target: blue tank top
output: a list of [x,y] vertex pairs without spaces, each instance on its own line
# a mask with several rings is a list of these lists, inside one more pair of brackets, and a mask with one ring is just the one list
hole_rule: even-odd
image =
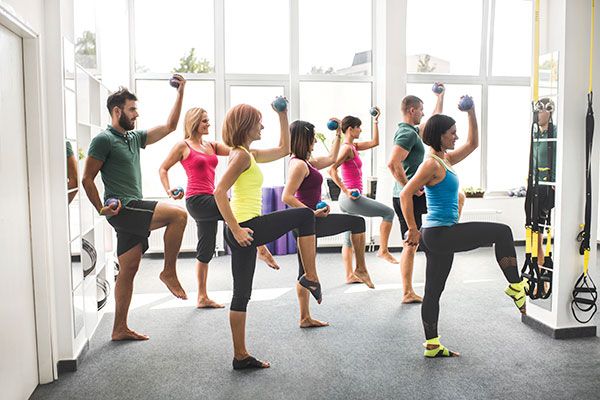
[[423,224],[424,228],[444,226],[452,226],[458,222],[458,197],[459,181],[455,172],[440,158],[432,154],[431,156],[439,162],[445,168],[446,172],[445,178],[440,182],[430,187],[426,185],[425,192],[428,212],[426,220]]

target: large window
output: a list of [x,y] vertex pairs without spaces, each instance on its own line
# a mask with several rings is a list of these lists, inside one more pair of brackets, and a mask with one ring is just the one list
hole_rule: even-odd
[[[363,131],[358,141],[370,140],[372,136],[372,125],[369,110],[371,103],[371,83],[327,82],[302,82],[300,86],[300,119],[308,121],[315,125],[315,131],[323,134],[327,137],[326,144],[330,150],[335,133],[327,129],[326,124],[331,117],[342,119],[349,114],[362,120],[361,127]],[[365,151],[360,154],[363,164],[363,182],[369,175],[371,160],[371,151]],[[315,147],[315,155],[326,155],[327,151],[322,144],[318,143]]]
[[[477,117],[481,128],[481,86],[477,85],[467,85],[447,84],[443,114],[450,116],[456,121],[457,133],[459,138],[456,144],[456,148],[464,144],[468,135],[468,121],[466,113],[457,109],[457,100],[463,95],[467,94],[473,97]],[[458,174],[461,187],[480,186],[481,174],[480,162],[481,156],[480,147],[468,157],[455,166]],[[407,92],[415,95],[424,101],[424,121],[432,115],[436,103],[436,99],[431,89],[431,84],[407,84]]]
[[[207,108],[211,122],[211,137],[221,141],[221,127],[228,108],[240,103],[250,104],[261,111],[265,128],[261,140],[252,145],[257,148],[273,147],[279,143],[279,125],[277,117],[270,104],[276,96],[287,94],[290,104],[290,122],[300,117],[313,121],[321,132],[328,132],[323,125],[330,116],[355,115],[362,119],[365,138],[372,136],[369,111],[372,99],[373,4],[371,0],[332,0],[324,2],[313,0],[175,0],[167,5],[161,0],[131,0],[133,13],[131,33],[133,40],[133,77],[140,110],[139,127],[148,128],[165,122],[175,98],[175,90],[169,86],[168,80],[173,72],[181,72],[188,80],[183,108],[178,130],[142,152],[144,195],[150,197],[165,197],[157,172],[172,145],[183,138],[184,114],[191,106]],[[287,163],[284,159],[259,165],[264,175],[264,186],[284,185]],[[169,172],[172,185],[186,185],[185,172],[177,165]],[[371,150],[362,154],[365,178],[371,174]],[[222,159],[217,169],[217,181],[227,163]]]
[[[456,107],[459,96],[469,94],[474,97],[480,131],[480,148],[457,166],[462,186],[478,186],[491,190],[505,190],[522,185],[527,174],[528,146],[527,140],[531,113],[529,84],[531,64],[531,32],[532,2],[528,0],[460,0],[450,2],[442,0],[408,0],[406,44],[407,50],[407,93],[419,95],[425,102],[426,119],[435,106],[435,98],[431,91],[431,84],[435,81],[443,81],[447,87],[444,112],[456,119],[460,145],[467,136],[467,119]],[[437,21],[451,21],[451,25],[443,23]],[[422,21],[430,21],[425,27]]]
[[487,167],[488,181],[488,189],[505,189],[526,186],[529,156],[530,139],[531,97],[529,87],[495,86],[489,86],[488,111],[488,163]]
[[363,0],[300,0],[299,7],[300,40],[299,42],[300,74],[371,75],[372,65],[371,57],[372,49],[372,22],[371,2]]
[[262,74],[284,74],[289,72],[289,10],[288,1],[274,0],[225,0],[225,69],[227,73]]
[[[280,128],[278,115],[272,108],[270,103],[275,97],[284,95],[284,88],[281,86],[230,86],[230,107],[243,103],[252,105],[258,109],[262,115],[262,123],[264,127],[261,136],[261,140],[253,142],[252,147],[259,149],[272,148],[278,146],[280,139]],[[273,162],[258,164],[263,174],[263,186],[272,186],[281,185],[285,178],[285,160],[281,159]]]
[[407,69],[408,73],[423,73],[472,75],[479,74],[480,66],[481,33],[483,0],[409,0],[407,12],[406,43]]
[[135,43],[135,72],[140,73],[154,72],[159,73],[170,73],[176,71],[194,73],[209,73],[214,71],[214,0],[172,0],[167,3],[162,0],[136,0],[134,9]]
[[[150,198],[166,196],[158,175],[158,169],[173,146],[184,138],[184,125],[185,111],[193,107],[200,107],[207,110],[210,120],[214,121],[215,110],[214,99],[214,84],[210,81],[187,81],[182,111],[177,130],[158,142],[148,146],[141,153],[143,188],[144,196]],[[136,86],[139,112],[140,116],[137,121],[137,126],[142,129],[146,129],[166,123],[176,97],[176,91],[170,86],[166,80],[138,80]],[[178,162],[169,172],[171,186],[186,186],[187,178],[182,166]],[[211,126],[208,140],[215,140],[215,124]]]

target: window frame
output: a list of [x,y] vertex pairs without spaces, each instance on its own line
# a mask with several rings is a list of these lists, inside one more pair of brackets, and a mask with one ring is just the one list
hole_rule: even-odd
[[489,92],[489,86],[530,86],[531,76],[492,76],[493,59],[494,27],[496,0],[481,0],[483,4],[482,11],[482,23],[480,55],[480,67],[478,75],[463,75],[420,73],[407,73],[407,84],[416,84],[431,83],[437,81],[443,82],[450,85],[455,84],[469,84],[480,85],[482,89],[481,106],[481,118],[479,122],[480,132],[480,187],[487,190],[489,181],[487,176],[488,160],[488,118],[489,112],[488,108]]

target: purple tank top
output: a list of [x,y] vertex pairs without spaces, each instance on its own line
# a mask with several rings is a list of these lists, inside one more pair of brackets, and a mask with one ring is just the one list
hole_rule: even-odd
[[307,165],[309,170],[309,175],[305,177],[294,196],[297,199],[311,209],[316,209],[316,205],[321,199],[321,187],[323,180],[321,173],[308,162],[303,160]]
[[363,192],[362,179],[362,162],[360,158],[359,154],[354,144],[349,146],[351,146],[353,153],[353,158],[348,160],[341,164],[341,169],[342,179],[347,189],[352,189],[357,188],[361,193]]

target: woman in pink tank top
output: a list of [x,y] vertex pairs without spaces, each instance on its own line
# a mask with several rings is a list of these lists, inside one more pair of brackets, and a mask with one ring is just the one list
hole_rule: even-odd
[[[174,146],[161,166],[159,170],[160,179],[168,196],[176,200],[183,198],[184,193],[177,193],[170,186],[168,173],[169,169],[179,161],[187,174],[187,186],[185,193],[187,210],[196,222],[198,238],[196,260],[196,273],[198,281],[198,289],[197,308],[220,308],[224,306],[208,298],[207,285],[208,264],[211,260],[215,251],[217,227],[218,221],[223,219],[216,205],[213,194],[215,187],[215,170],[218,163],[218,156],[229,156],[230,148],[222,143],[212,142],[202,138],[209,133],[210,124],[207,113],[203,108],[192,108],[185,114],[185,139]],[[279,268],[266,246],[261,246],[258,250],[258,257],[275,269]]]
[[[396,258],[389,252],[388,244],[394,217],[394,209],[363,195],[362,176],[362,162],[359,155],[359,151],[371,149],[379,145],[378,119],[380,115],[379,110],[373,121],[373,139],[368,141],[356,142],[362,131],[360,118],[350,116],[345,117],[342,121],[342,129],[344,133],[344,141],[336,161],[329,170],[329,174],[334,181],[341,189],[339,200],[340,209],[346,213],[368,217],[382,217],[383,221],[380,225],[380,243],[378,256],[391,263],[398,264]],[[346,232],[342,254],[347,269],[352,267],[352,246],[350,235]],[[338,171],[341,166],[342,178],[338,176]]]

